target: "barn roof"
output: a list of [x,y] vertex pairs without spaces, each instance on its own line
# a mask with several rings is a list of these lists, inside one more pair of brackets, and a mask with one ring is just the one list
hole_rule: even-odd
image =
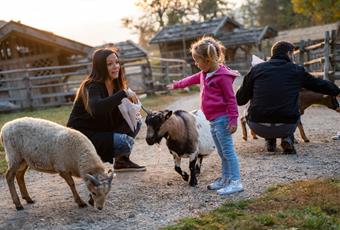
[[49,43],[52,45],[56,45],[65,49],[71,52],[79,53],[83,54],[87,54],[92,48],[91,46],[85,44],[69,39],[59,36],[51,32],[46,31],[31,27],[23,24],[19,22],[11,21],[7,22],[3,21],[0,21],[0,42],[8,37],[12,33],[16,33],[25,35],[41,41]]
[[324,39],[324,34],[326,31],[330,31],[335,30],[339,33],[340,21],[338,21],[335,23],[327,24],[323,25],[308,27],[289,30],[279,31],[278,36],[274,38],[274,42],[282,40],[289,41],[293,43],[298,43],[302,40],[308,38],[306,39],[315,40],[320,40]]
[[218,33],[217,38],[222,42],[225,47],[230,47],[242,45],[249,45],[258,44],[262,41],[261,40],[275,36],[278,33],[274,29],[268,26],[262,28],[245,29],[241,28],[235,28],[232,32],[228,32]]
[[122,61],[126,61],[126,62],[138,60],[142,58],[146,58],[148,54],[147,53],[144,49],[132,41],[130,40],[126,40],[128,41],[124,41],[115,43],[109,43],[99,46],[95,47],[93,50],[100,48],[113,47],[117,47],[119,51],[120,58]]
[[236,27],[241,27],[241,25],[232,19],[228,17],[213,19],[201,22],[193,22],[190,24],[178,24],[170,26],[167,26],[163,28],[150,40],[150,44],[153,44],[163,42],[178,41],[184,39],[182,38],[189,39],[193,39],[205,35],[211,35],[216,36],[220,29],[227,23],[233,24]]

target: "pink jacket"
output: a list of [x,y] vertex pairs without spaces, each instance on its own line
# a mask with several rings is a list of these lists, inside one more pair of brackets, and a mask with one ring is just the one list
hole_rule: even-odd
[[232,85],[235,78],[240,75],[237,71],[231,70],[230,68],[223,65],[220,65],[219,69],[210,77],[206,80],[206,73],[201,71],[191,76],[189,76],[179,81],[174,81],[174,89],[180,88],[184,88],[191,85],[196,84],[200,84],[201,108],[206,117],[209,121],[213,120],[218,117],[225,115],[228,115],[230,125],[237,125],[238,111],[236,100]]

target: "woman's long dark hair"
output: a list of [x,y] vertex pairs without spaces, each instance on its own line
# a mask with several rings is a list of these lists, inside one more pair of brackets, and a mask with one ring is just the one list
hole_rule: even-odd
[[[92,62],[92,68],[91,73],[81,84],[77,92],[75,100],[81,99],[87,112],[92,114],[91,110],[89,106],[89,97],[87,89],[86,89],[89,84],[93,82],[99,82],[104,84],[106,80],[110,77],[107,68],[107,57],[112,54],[115,54],[118,59],[117,49],[113,48],[102,48],[104,49],[99,49],[94,52]],[[113,81],[117,81],[117,84],[114,84],[114,91],[122,90],[127,88],[127,86],[122,66],[120,66],[118,78]]]

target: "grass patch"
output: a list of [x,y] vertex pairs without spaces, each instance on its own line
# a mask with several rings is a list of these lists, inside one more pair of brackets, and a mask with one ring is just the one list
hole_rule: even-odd
[[164,228],[169,230],[186,229],[316,229],[332,230],[340,229],[340,180],[330,179],[325,180],[314,180],[300,181],[289,184],[276,186],[271,187],[264,195],[257,199],[250,200],[231,203],[227,203],[212,211],[204,214],[197,218],[186,218],[178,221],[176,225],[169,226]]
[[[60,107],[35,110],[29,110],[17,112],[1,114],[0,119],[0,129],[7,122],[14,119],[27,116],[30,117],[41,118],[49,120],[58,123],[62,125],[66,125],[68,119],[71,112],[72,106],[64,106]],[[170,94],[162,95],[156,95],[144,98],[141,100],[144,106],[149,109],[156,110],[164,109],[168,104],[177,99],[184,94],[187,95],[197,92],[195,88],[189,92],[183,91],[174,91]],[[0,142],[0,174],[4,173],[7,169],[7,163],[5,159],[5,155],[3,147]],[[144,112],[142,116],[145,116]]]

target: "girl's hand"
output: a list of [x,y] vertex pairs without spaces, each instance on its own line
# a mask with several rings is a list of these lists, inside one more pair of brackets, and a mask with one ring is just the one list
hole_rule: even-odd
[[231,134],[235,133],[237,129],[237,125],[229,125],[228,128]]
[[174,83],[178,82],[174,80],[173,81],[171,84],[166,85],[167,89],[169,90],[173,90],[174,88]]
[[167,89],[169,90],[173,90],[174,88],[174,87],[173,83],[166,85]]
[[128,98],[132,103],[137,104],[138,104],[138,100],[139,101],[137,96],[136,93],[129,88],[126,90],[125,91],[125,92]]

